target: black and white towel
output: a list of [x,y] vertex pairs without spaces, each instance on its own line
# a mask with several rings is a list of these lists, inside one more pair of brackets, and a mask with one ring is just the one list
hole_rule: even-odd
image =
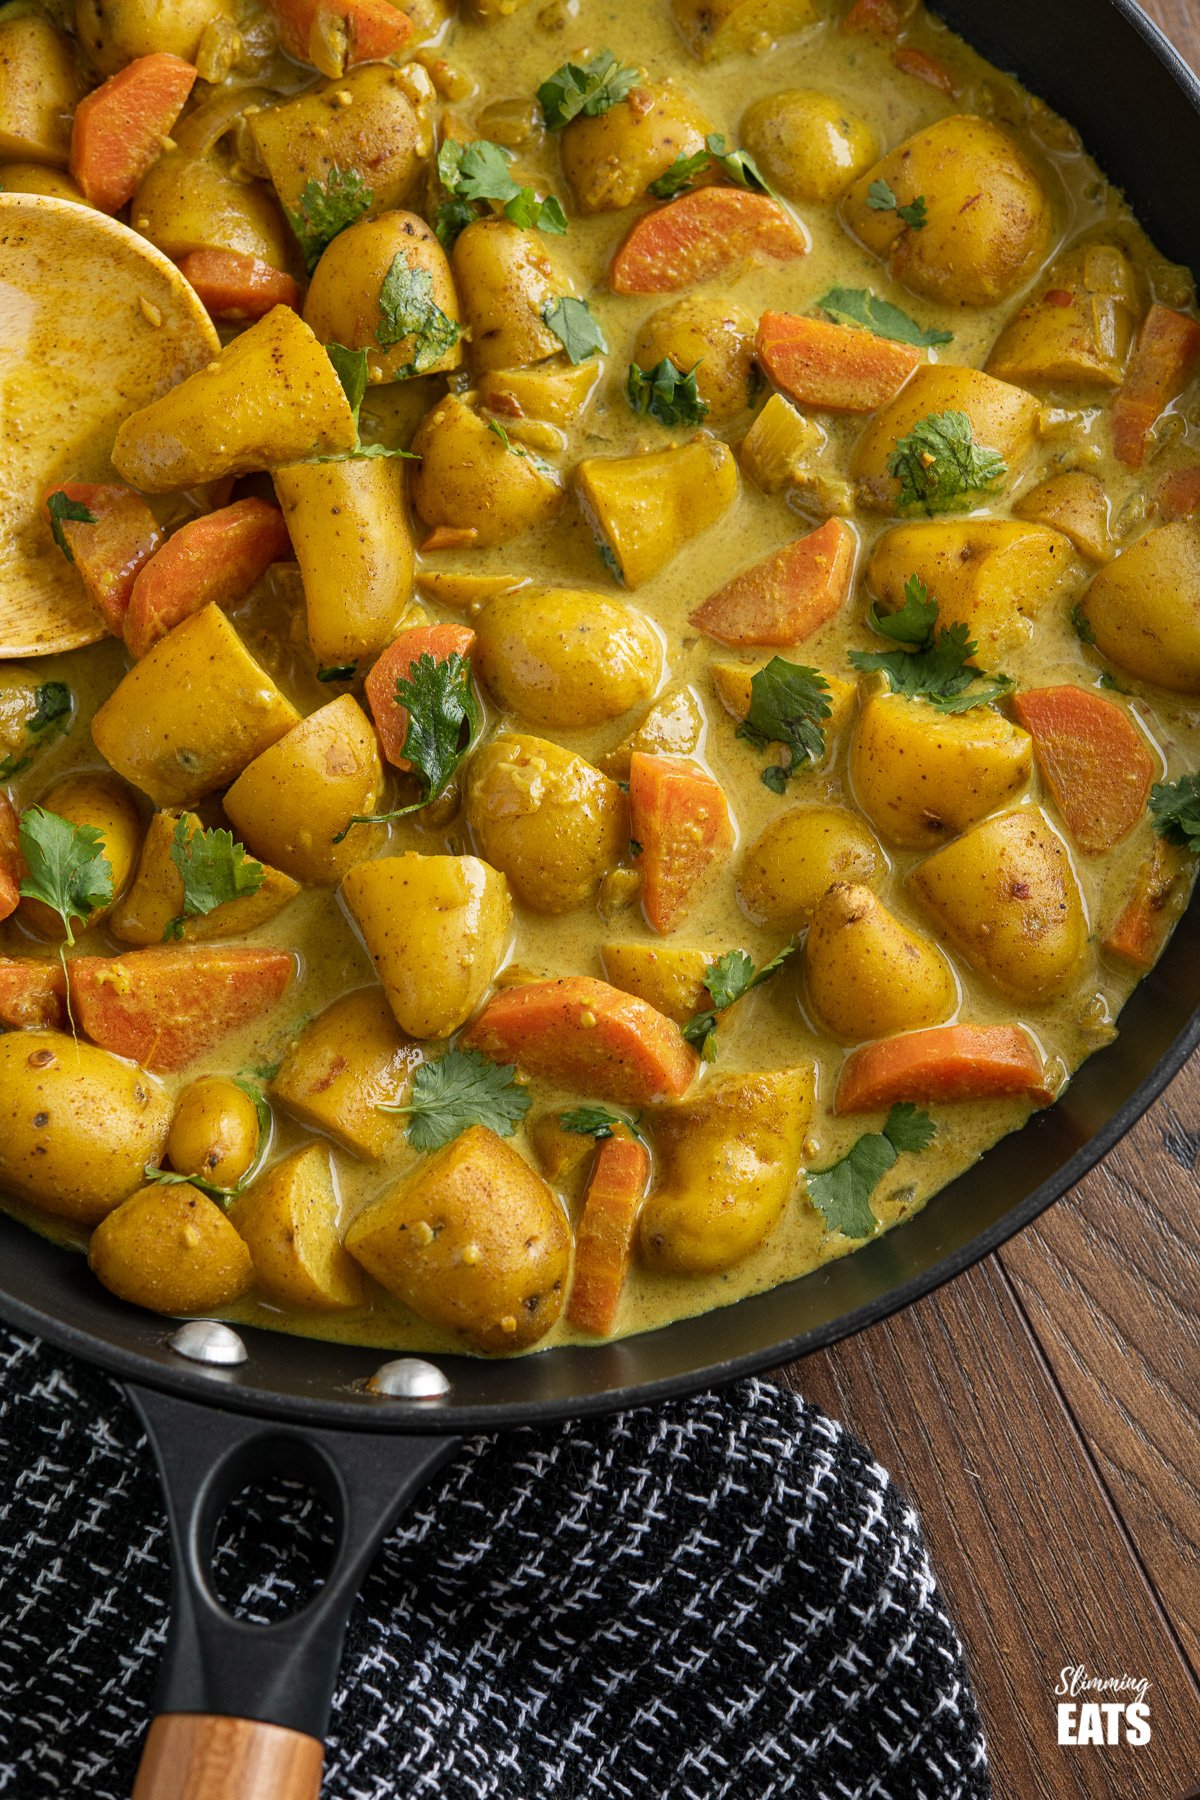
[[[328,1750],[327,1800],[775,1800],[985,1800],[991,1792],[978,1712],[914,1514],[863,1445],[809,1404],[764,1381],[656,1409],[472,1441],[388,1537],[352,1617]],[[150,1709],[169,1596],[165,1520],[152,1462],[133,1415],[105,1377],[36,1342],[0,1331],[0,1795],[17,1800],[126,1800]],[[220,1581],[249,1617],[277,1616],[295,1601],[294,1535],[308,1501],[242,1506],[221,1551]]]

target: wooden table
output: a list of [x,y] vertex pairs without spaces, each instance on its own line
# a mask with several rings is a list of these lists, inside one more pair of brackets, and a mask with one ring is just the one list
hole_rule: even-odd
[[[1106,1162],[1004,1250],[896,1318],[779,1372],[786,1381],[860,1434],[922,1514],[938,1578],[964,1641],[988,1732],[997,1800],[1179,1800],[1200,1788],[1200,1074],[1195,1060]],[[1152,1739],[1147,1747],[1059,1747],[1055,1687],[1061,1669],[1083,1663],[1096,1675],[1129,1674],[1148,1678]],[[1142,0],[1196,67],[1200,67],[1200,0]]]

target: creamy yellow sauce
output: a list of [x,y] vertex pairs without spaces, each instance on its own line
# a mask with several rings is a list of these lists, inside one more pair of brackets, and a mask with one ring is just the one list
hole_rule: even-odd
[[[526,9],[488,26],[456,21],[442,35],[441,52],[478,87],[452,110],[472,125],[488,100],[526,100],[558,62],[610,46],[621,60],[681,80],[731,145],[750,99],[790,85],[828,89],[869,122],[884,149],[950,112],[983,112],[1004,122],[1050,174],[1058,227],[1050,252],[1097,226],[1132,257],[1156,299],[1190,305],[1190,279],[1157,255],[1069,128],[930,18],[914,35],[953,70],[961,91],[954,99],[894,70],[888,48],[822,24],[765,54],[696,65],[683,50],[664,3],[576,0]],[[712,690],[708,667],[715,659],[762,667],[770,653],[723,652],[689,626],[687,613],[731,576],[821,521],[743,481],[734,507],[631,599],[661,630],[667,651],[660,687],[688,683],[708,722],[697,754],[726,790],[741,850],[785,807],[809,801],[853,805],[842,747],[829,766],[792,783],[783,802],[758,780],[762,759],[739,740]],[[727,291],[754,315],[768,309],[805,313],[831,285],[874,288],[926,324],[955,333],[941,360],[981,366],[1019,294],[995,310],[940,306],[901,291],[840,225],[835,205],[797,206],[812,243],[804,260],[742,272]],[[201,1073],[255,1070],[274,1064],[305,1021],[345,990],[373,982],[371,963],[332,892],[312,888],[248,940],[294,948],[303,970],[280,1014],[169,1082],[177,1087]],[[637,330],[667,297],[619,298],[607,291],[607,262],[633,214],[607,213],[572,225],[552,247],[603,325],[610,347],[596,395],[570,435],[564,470],[584,456],[662,447],[664,432],[633,419],[622,392]],[[799,956],[772,982],[741,1003],[720,1027],[721,1072],[815,1062],[820,1081],[805,1160],[817,1169],[841,1156],[871,1122],[831,1116],[832,1094],[846,1051],[806,1013]],[[747,1260],[717,1278],[665,1278],[635,1264],[621,1302],[616,1335],[645,1331],[798,1277],[856,1247],[826,1228],[800,1185],[782,1222]],[[884,1228],[899,1224],[1029,1114],[1025,1100],[930,1107],[939,1135],[926,1152],[901,1157],[872,1199]],[[1068,447],[1104,482],[1119,538],[1128,543],[1143,527],[1148,489],[1197,446],[1199,405],[1194,387],[1178,408],[1178,432],[1147,470],[1134,475],[1112,459],[1102,411],[1081,411],[1043,437],[1024,488],[1052,471]],[[1017,1009],[1058,1083],[1107,1040],[1135,977],[1096,949],[1068,1000]],[[438,555],[429,565],[615,591],[599,560],[591,530],[571,499],[551,525],[501,549]],[[529,976],[601,973],[597,946],[607,940],[657,941],[636,906],[605,923],[591,907],[552,919],[518,908],[512,956]],[[252,1298],[231,1309],[230,1317],[299,1333],[399,1347],[460,1349],[374,1285],[367,1308],[348,1314],[285,1313]],[[72,731],[15,783],[17,801],[29,804],[58,773],[101,762],[88,739],[88,717],[127,666],[122,646],[111,643],[37,666],[72,687],[80,705]],[[277,571],[231,614],[252,649],[304,713],[327,701],[289,619],[296,585]],[[1095,689],[1103,664],[1072,630],[1067,599],[1040,616],[1032,643],[1003,659],[1021,686],[1068,683]],[[1200,710],[1194,702],[1120,677],[1164,780],[1200,765]],[[1073,858],[1095,940],[1111,925],[1154,838],[1146,820],[1110,854]],[[742,946],[760,963],[780,949],[779,933],[756,929],[737,907],[732,879],[721,879],[690,915],[678,941],[723,949]],[[417,1160],[398,1133],[395,1153],[373,1165],[333,1149],[345,1225]],[[849,647],[874,648],[861,592],[844,614],[787,655],[844,674]],[[443,385],[429,379],[367,394],[364,431],[411,431]],[[388,852],[470,850],[463,821],[426,826],[417,818],[390,827]],[[963,1020],[1010,1023],[1015,1007],[956,958]],[[905,891],[905,877],[922,855],[891,850],[879,894],[904,924],[937,936]],[[598,730],[547,733],[592,761],[625,739],[636,719],[622,718]],[[825,417],[829,473],[844,474],[863,419]],[[520,156],[522,169],[564,194],[553,137],[540,153]],[[895,521],[856,513],[861,573],[875,539]],[[296,1148],[308,1135],[277,1111],[274,1151]],[[580,1100],[537,1083],[531,1116]],[[5,954],[37,950],[15,920],[0,929]],[[101,928],[80,939],[84,954],[119,951]],[[537,1349],[582,1339],[562,1318]],[[215,798],[198,808],[206,824],[223,823]],[[1035,776],[1026,797],[1055,810]],[[723,434],[736,443],[752,414]],[[513,1141],[533,1159],[525,1132]]]

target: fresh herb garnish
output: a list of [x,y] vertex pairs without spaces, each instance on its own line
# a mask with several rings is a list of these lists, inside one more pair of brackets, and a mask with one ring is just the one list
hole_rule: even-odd
[[104,837],[95,826],[75,824],[37,805],[27,808],[19,821],[19,844],[28,872],[19,887],[19,895],[43,902],[61,918],[67,944],[75,946],[72,920],[86,921],[93,909],[109,904],[114,894],[112,868],[104,852]]
[[[224,1188],[196,1174],[188,1174],[147,1165],[142,1173],[146,1182],[161,1185],[189,1184],[195,1187],[222,1205],[226,1205],[245,1191],[254,1181],[263,1168],[271,1141],[272,1118],[269,1106],[260,1088],[250,1082],[234,1077],[234,1084],[251,1099],[255,1107],[258,1127],[256,1150],[250,1165],[236,1184]],[[268,1079],[278,1072],[278,1064],[272,1070],[255,1071]]]
[[771,189],[749,152],[741,149],[726,152],[724,135],[710,133],[705,140],[706,149],[688,156],[680,153],[667,171],[647,186],[647,194],[658,199],[671,199],[691,187],[698,177],[714,167],[731,183],[742,188],[763,193],[770,193]]
[[708,171],[711,159],[709,151],[705,148],[689,156],[681,152],[663,175],[647,185],[646,192],[651,197],[664,200],[672,199],[692,186],[695,178]]
[[421,1064],[415,1074],[406,1105],[380,1105],[379,1111],[407,1115],[406,1137],[417,1151],[428,1152],[442,1148],[471,1126],[483,1124],[505,1138],[514,1134],[530,1105],[530,1094],[515,1082],[516,1066],[495,1064],[478,1051],[451,1049],[437,1059]]
[[586,302],[570,296],[563,296],[546,305],[542,314],[544,324],[559,338],[572,364],[579,364],[598,353],[607,353],[609,347],[602,330],[592,314]]
[[482,727],[482,713],[472,684],[470,659],[457,652],[438,660],[426,651],[410,665],[408,676],[397,678],[394,700],[408,711],[408,723],[401,754],[410,762],[423,790],[420,798],[414,803],[380,815],[354,815],[332,841],[339,844],[355,824],[382,824],[423,809],[443,794],[457,770],[474,747]]
[[508,453],[521,458],[528,458],[528,452],[522,447],[513,445],[507,430],[499,421],[493,418],[488,420],[488,430],[498,438]]
[[422,374],[435,366],[458,341],[461,328],[437,304],[433,297],[433,277],[429,270],[409,265],[402,253],[396,253],[382,282],[379,294],[380,321],[375,330],[376,341],[385,349],[412,338],[411,360],[397,371],[397,378]]
[[696,1014],[682,1027],[684,1039],[698,1049],[705,1061],[711,1062],[717,1057],[715,1036],[720,1014],[753,989],[771,979],[794,952],[795,944],[789,943],[772,959],[756,970],[752,957],[743,949],[728,951],[708,967],[703,984],[712,999],[712,1007]]
[[913,576],[906,582],[904,605],[892,614],[880,615],[872,603],[868,617],[873,631],[905,647],[884,652],[850,651],[849,662],[861,672],[883,671],[895,693],[911,699],[921,698],[944,713],[960,713],[994,701],[1011,690],[1013,682],[1006,674],[986,675],[967,664],[977,649],[964,622],[937,629],[939,607],[920,578]]
[[235,841],[229,830],[201,828],[191,831],[187,817],[179,817],[173,832],[169,855],[183,882],[183,911],[169,921],[163,932],[163,942],[183,938],[186,919],[206,915],[221,905],[256,893],[267,879],[263,865],[247,857],[244,845]]
[[365,349],[351,349],[336,343],[325,344],[326,352],[343,388],[357,428],[361,404],[366,392],[368,381],[367,355]]
[[54,681],[37,685],[34,695],[34,709],[24,721],[23,729],[25,741],[24,753],[16,752],[0,760],[0,781],[6,781],[26,767],[31,759],[33,747],[28,740],[49,731],[52,726],[62,730],[72,714],[74,703],[71,689],[65,683]]
[[590,1136],[598,1141],[611,1138],[617,1129],[623,1127],[636,1135],[639,1119],[632,1119],[601,1106],[590,1105],[562,1112],[559,1116],[559,1123],[562,1130],[569,1133]]
[[357,663],[352,662],[344,664],[327,666],[320,668],[316,671],[316,679],[323,683],[352,681],[357,673]]
[[312,272],[326,247],[333,239],[365,213],[373,203],[373,190],[366,186],[356,169],[343,169],[334,163],[323,182],[311,178],[300,195],[297,209],[287,209],[288,220],[300,244],[308,271]]
[[760,750],[779,742],[789,754],[786,763],[770,765],[762,774],[762,782],[775,793],[782,795],[790,778],[821,758],[826,748],[821,724],[831,716],[828,681],[816,670],[776,656],[751,678],[751,701],[745,718],[734,733]]
[[969,504],[971,495],[990,493],[1008,474],[1007,464],[997,450],[975,443],[970,419],[965,412],[953,410],[930,415],[918,422],[907,436],[899,439],[887,463],[887,472],[899,482],[898,509],[922,511],[929,514],[959,509]]
[[505,217],[522,228],[563,236],[567,230],[567,219],[560,202],[553,195],[541,200],[532,187],[519,185],[511,176],[509,151],[487,139],[465,144],[446,138],[438,152],[437,167],[442,184],[451,197],[438,211],[434,229],[444,247],[450,247],[465,226],[481,215],[478,208],[490,201],[501,205]]
[[436,212],[433,223],[435,234],[445,250],[450,251],[463,231],[481,216],[480,209],[468,201],[452,198],[441,203]]
[[928,1115],[911,1104],[902,1103],[892,1106],[882,1132],[862,1135],[844,1157],[827,1169],[806,1174],[808,1195],[823,1217],[828,1230],[855,1240],[873,1236],[879,1222],[870,1204],[870,1196],[902,1152],[922,1152],[935,1136],[936,1128]]
[[1169,841],[1187,848],[1190,852],[1200,854],[1200,774],[1189,774],[1172,783],[1157,783],[1150,789],[1149,806],[1154,830]]
[[877,296],[871,290],[834,287],[823,296],[816,304],[837,323],[862,327],[883,338],[921,348],[941,346],[953,342],[953,333],[941,330],[922,327],[905,312]]
[[868,204],[871,209],[883,212],[894,211],[903,223],[914,229],[922,229],[927,223],[927,204],[924,196],[919,196],[908,205],[901,205],[896,194],[885,180],[880,179],[871,183],[868,192]]
[[1090,623],[1082,613],[1082,601],[1077,599],[1071,607],[1069,616],[1072,627],[1079,639],[1088,646],[1095,646],[1096,640],[1094,631]]
[[64,490],[57,490],[48,496],[46,503],[53,539],[68,562],[75,563],[75,556],[63,530],[65,522],[93,524],[98,522],[98,516],[83,503],[70,498]]
[[620,65],[613,51],[605,49],[585,65],[564,63],[538,87],[537,97],[547,129],[552,132],[560,131],[577,116],[596,117],[626,98],[639,79],[639,70]]
[[626,386],[627,399],[637,416],[651,416],[667,427],[698,425],[709,412],[709,405],[699,394],[696,377],[699,361],[686,373],[665,357],[660,363],[650,370],[643,369],[635,362],[630,364]]

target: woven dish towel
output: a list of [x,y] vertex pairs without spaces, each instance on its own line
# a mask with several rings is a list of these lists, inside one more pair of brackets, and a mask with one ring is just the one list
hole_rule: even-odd
[[[980,1723],[956,1636],[937,1590],[916,1517],[862,1444],[812,1406],[768,1382],[753,1381],[682,1403],[469,1442],[388,1537],[351,1618],[329,1745],[326,1800],[775,1800],[988,1800],[990,1787]],[[41,1344],[0,1330],[0,1793],[16,1800],[126,1800],[150,1711],[169,1598],[165,1518],[149,1451],[119,1391],[101,1374]],[[312,1502],[285,1494],[238,1503],[216,1564],[223,1598],[253,1618],[277,1616],[298,1598],[294,1539]]]

